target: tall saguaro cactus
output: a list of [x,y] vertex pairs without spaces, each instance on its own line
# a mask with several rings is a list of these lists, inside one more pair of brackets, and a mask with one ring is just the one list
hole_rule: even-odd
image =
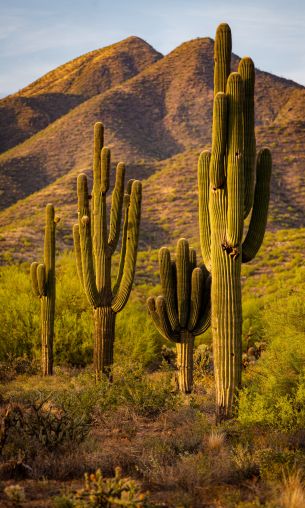
[[[87,177],[84,173],[79,176],[77,181],[78,203],[78,224],[74,226],[74,243],[78,273],[82,285],[89,302],[93,307],[94,319],[94,364],[97,377],[102,373],[109,374],[113,361],[113,353],[115,334],[115,318],[117,313],[121,311],[127,302],[133,284],[137,254],[141,208],[141,183],[136,180],[129,180],[126,191],[124,196],[125,165],[121,163],[117,164],[115,185],[112,196],[109,231],[107,223],[106,196],[109,189],[110,165],[110,150],[103,146],[103,137],[104,129],[102,123],[96,122],[94,129],[94,150],[93,173],[92,205],[90,211]],[[113,289],[111,279],[111,261],[119,240],[123,212],[124,219],[120,260],[118,274]]]
[[46,205],[46,220],[44,244],[44,262],[40,264],[36,262],[31,263],[31,274],[32,288],[35,294],[40,297],[41,307],[41,329],[42,351],[41,361],[42,367],[42,372],[43,376],[49,375],[53,375],[53,349],[54,327],[55,305],[56,286],[55,275],[55,235],[56,225],[60,219],[55,216],[54,208],[52,204]]
[[[254,124],[254,93],[255,73],[253,61],[247,57],[240,61],[238,71],[230,73],[231,47],[231,32],[228,24],[221,24],[217,30],[214,48],[214,97],[212,139],[212,150],[201,152],[198,167],[199,193],[199,215],[201,248],[204,261],[212,276],[211,299],[212,310],[211,315],[215,369],[217,417],[218,422],[232,415],[237,390],[241,384],[242,309],[241,305],[241,263],[250,261],[254,258],[262,242],[266,226],[269,200],[271,169],[272,164],[270,151],[265,148],[260,150],[256,158],[256,148]],[[252,212],[247,234],[243,240],[244,219]]]
[[187,240],[181,239],[177,242],[176,260],[172,262],[169,250],[164,247],[159,251],[159,267],[163,295],[156,298],[150,297],[147,301],[148,309],[157,329],[162,336],[176,344],[178,376],[179,389],[185,393],[191,392],[193,381],[193,352],[195,336],[202,334],[210,326],[210,276],[204,265],[197,267],[195,249],[190,249]]

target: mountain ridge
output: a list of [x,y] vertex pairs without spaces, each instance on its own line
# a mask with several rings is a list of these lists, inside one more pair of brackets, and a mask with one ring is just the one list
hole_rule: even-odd
[[[155,50],[146,41],[133,36],[117,43],[100,49],[89,52],[66,63],[49,72],[15,94],[11,94],[0,101],[0,143],[0,151],[5,151],[35,134],[58,118],[86,100],[108,89],[140,72],[147,65],[162,57],[160,53]],[[9,119],[9,131],[3,129]]]

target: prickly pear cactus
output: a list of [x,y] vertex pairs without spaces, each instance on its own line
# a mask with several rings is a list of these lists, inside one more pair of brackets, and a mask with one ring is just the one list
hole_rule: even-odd
[[55,274],[55,235],[56,225],[59,221],[59,217],[55,217],[54,207],[51,203],[46,206],[46,220],[44,244],[44,262],[40,264],[34,261],[31,266],[31,279],[33,292],[40,298],[41,306],[41,328],[42,356],[41,363],[43,376],[52,375],[53,371],[53,349],[54,327],[56,287]]
[[[88,191],[87,175],[83,174],[79,175],[77,182],[78,202],[78,221],[73,230],[75,251],[78,274],[85,293],[89,302],[93,308],[94,320],[94,364],[97,377],[102,373],[109,375],[113,361],[113,354],[115,334],[115,315],[123,309],[128,300],[134,278],[138,245],[141,205],[142,186],[138,180],[130,180],[124,194],[125,165],[121,162],[117,165],[115,184],[112,194],[109,228],[108,232],[106,198],[109,189],[110,171],[110,150],[103,146],[103,135],[104,129],[102,123],[97,122],[94,129],[93,188],[91,197]],[[117,277],[113,288],[111,280],[111,261],[119,240],[122,218],[124,214],[120,261]]]
[[195,336],[202,334],[210,326],[210,285],[211,279],[204,265],[197,267],[195,249],[190,249],[187,240],[182,238],[177,242],[176,260],[172,262],[169,249],[163,247],[159,252],[159,267],[163,295],[157,298],[151,297],[147,300],[148,311],[153,319],[157,329],[164,338],[176,343],[178,378],[179,389],[185,393],[191,393],[193,382],[193,353]]
[[[214,97],[212,139],[212,150],[201,152],[198,167],[199,195],[199,215],[201,246],[204,262],[212,276],[211,298],[212,304],[211,320],[215,369],[217,417],[218,421],[232,416],[237,391],[241,384],[242,352],[241,348],[242,334],[241,282],[241,263],[250,261],[254,258],[262,242],[266,226],[269,200],[271,169],[271,154],[267,148],[260,150],[256,157],[256,146],[254,126],[254,91],[255,77],[254,64],[248,56],[240,61],[238,72],[230,72],[231,48],[231,32],[228,24],[221,24],[217,30],[214,48]],[[252,213],[247,233],[244,238],[244,220]]]

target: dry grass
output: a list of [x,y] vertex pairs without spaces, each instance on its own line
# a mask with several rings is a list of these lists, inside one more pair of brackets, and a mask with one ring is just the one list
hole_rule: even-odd
[[218,429],[213,429],[211,433],[208,435],[207,440],[207,445],[210,450],[217,450],[221,449],[224,445],[225,441],[225,433],[222,431]]
[[281,491],[275,504],[281,508],[305,508],[305,491],[304,472],[299,470],[298,470],[285,478],[281,487]]

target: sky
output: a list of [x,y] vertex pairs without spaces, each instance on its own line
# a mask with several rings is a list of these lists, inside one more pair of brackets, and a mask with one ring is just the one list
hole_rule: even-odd
[[240,56],[250,55],[258,68],[295,81],[305,86],[305,2],[300,0],[187,0],[23,0],[0,0],[0,97],[16,92],[47,72],[68,61],[87,52],[119,41],[131,35],[135,35],[145,40],[161,53],[166,54],[185,41],[198,37],[214,37],[218,24],[225,21],[231,26],[233,38],[233,51]]

